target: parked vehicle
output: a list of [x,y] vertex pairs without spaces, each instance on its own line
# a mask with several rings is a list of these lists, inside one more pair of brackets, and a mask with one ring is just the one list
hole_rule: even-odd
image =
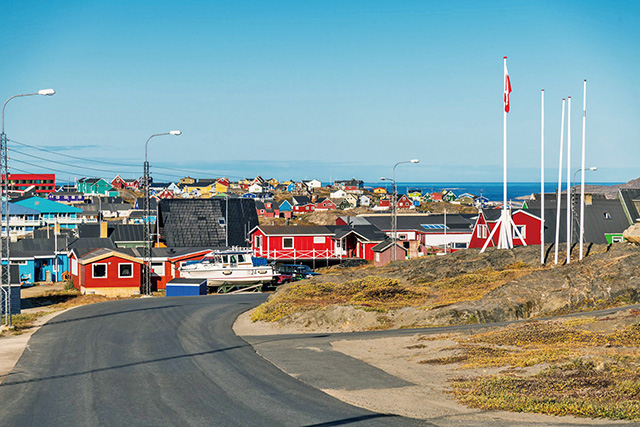
[[277,269],[277,284],[281,284],[304,279],[307,279],[320,274],[321,273],[314,272],[310,267],[306,265],[296,264],[282,264]]
[[205,256],[201,261],[189,261],[179,269],[182,277],[189,278],[206,278],[209,286],[218,286],[227,284],[242,285],[247,285],[259,283],[268,283],[272,281],[274,277],[274,271],[272,267],[267,265],[263,259],[256,259],[252,257],[250,251],[213,251]]

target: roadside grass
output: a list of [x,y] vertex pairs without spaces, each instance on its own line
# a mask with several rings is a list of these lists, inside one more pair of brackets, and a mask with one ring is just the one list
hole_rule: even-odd
[[[622,419],[640,421],[640,323],[632,324],[610,333],[586,331],[578,328],[583,325],[597,320],[590,318],[565,321],[530,322],[465,338],[457,337],[458,345],[443,349],[455,353],[450,356],[423,360],[418,363],[439,364],[459,364],[458,369],[471,369],[489,367],[506,367],[498,374],[455,378],[452,383],[453,389],[451,393],[463,404],[476,408],[488,410],[501,410],[597,418]],[[521,369],[534,366],[540,368],[532,375]]]
[[524,264],[518,263],[500,271],[488,268],[469,274],[416,284],[404,284],[396,279],[373,276],[349,280],[343,283],[321,282],[306,280],[291,284],[254,310],[251,316],[251,321],[260,321],[273,322],[295,313],[325,309],[333,305],[345,305],[369,311],[385,313],[390,310],[408,307],[414,307],[427,310],[463,301],[477,300],[503,284],[529,273],[531,269]]

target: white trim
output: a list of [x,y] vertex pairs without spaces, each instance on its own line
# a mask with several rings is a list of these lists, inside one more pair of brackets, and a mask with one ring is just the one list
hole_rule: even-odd
[[[118,266],[118,278],[133,278],[134,276],[133,263],[119,263]],[[121,267],[125,265],[130,265],[131,267],[131,275],[123,276],[121,273]]]
[[[282,248],[285,249],[294,249],[294,237],[283,237],[282,240]],[[291,240],[290,246],[286,245],[285,244],[286,239],[291,239],[290,242]]]
[[[107,278],[108,276],[108,264],[106,263],[93,263],[92,266],[92,278],[96,279],[100,279]],[[95,275],[95,266],[98,266],[96,265],[100,265],[104,266],[105,270],[105,275],[101,277]]]

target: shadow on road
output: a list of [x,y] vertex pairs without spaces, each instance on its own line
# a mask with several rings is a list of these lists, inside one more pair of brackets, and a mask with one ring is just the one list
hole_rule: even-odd
[[178,307],[181,305],[174,304],[176,305],[171,305],[155,307],[144,308],[112,312],[94,315],[61,320],[55,320],[47,322],[42,326],[44,327],[72,322],[85,320],[105,317],[109,316],[125,314],[135,312],[163,309],[168,308]]

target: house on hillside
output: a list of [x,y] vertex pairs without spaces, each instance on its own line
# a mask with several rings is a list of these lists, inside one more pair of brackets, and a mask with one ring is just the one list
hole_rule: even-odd
[[81,221],[78,215],[82,212],[82,209],[42,198],[38,197],[31,197],[29,198],[20,200],[15,202],[15,204],[40,212],[40,218],[45,225],[53,225],[57,224],[62,228],[76,228]]
[[336,204],[330,199],[326,198],[321,198],[316,201],[315,206],[315,210],[317,211],[321,211],[336,210],[337,208]]
[[86,195],[100,195],[110,197],[117,197],[119,193],[117,189],[112,186],[109,182],[102,178],[86,178],[86,177],[78,180],[76,184],[77,191],[84,193]]
[[310,197],[306,196],[296,196],[298,195],[292,197],[292,202],[293,212],[298,214],[312,212],[315,210],[315,204],[312,202]]
[[[393,249],[394,245],[392,239],[387,239],[373,247],[372,251],[374,255],[374,265],[377,267],[383,266],[395,259],[394,258],[394,253]],[[395,260],[399,260],[406,259],[408,254],[408,249],[403,246],[400,243],[396,242]]]
[[280,217],[287,219],[288,219],[292,218],[293,210],[293,208],[290,202],[286,200],[285,200],[279,205],[279,209]]

